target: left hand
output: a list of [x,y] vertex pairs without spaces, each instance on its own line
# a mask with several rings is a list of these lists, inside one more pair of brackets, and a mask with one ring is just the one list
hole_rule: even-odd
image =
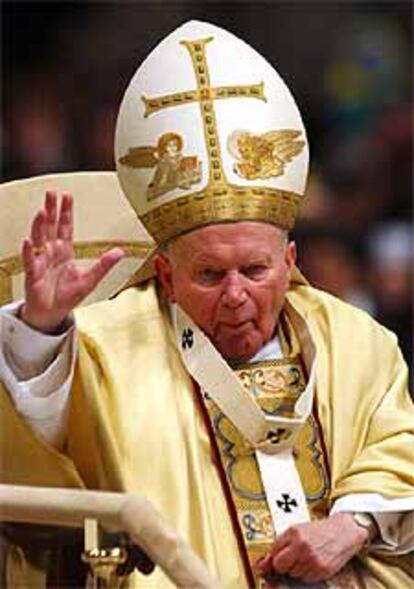
[[292,526],[278,537],[269,552],[255,567],[262,575],[274,571],[279,574],[288,575],[309,583],[322,581],[330,578],[342,568],[361,549],[368,537],[368,531],[356,524],[351,514],[347,513],[339,513],[322,520]]

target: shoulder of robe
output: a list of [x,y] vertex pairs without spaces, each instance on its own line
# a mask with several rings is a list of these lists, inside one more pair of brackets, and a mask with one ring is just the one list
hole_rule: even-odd
[[302,315],[314,328],[319,329],[330,335],[340,336],[343,332],[347,334],[351,333],[353,338],[374,338],[380,346],[392,347],[396,348],[398,344],[396,335],[377,321],[365,311],[354,306],[325,291],[320,290],[309,285],[300,285],[289,291],[287,298]]
[[155,280],[151,280],[138,286],[134,286],[122,291],[122,292],[113,298],[79,308],[75,312],[75,321],[80,334],[91,334],[110,329],[116,330],[135,322],[161,317],[162,313]]

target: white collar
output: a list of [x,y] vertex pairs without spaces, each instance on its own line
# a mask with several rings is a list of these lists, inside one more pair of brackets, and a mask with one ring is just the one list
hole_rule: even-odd
[[257,352],[255,356],[247,362],[250,363],[267,360],[279,359],[283,358],[283,355],[279,339],[276,335],[275,337],[266,344]]

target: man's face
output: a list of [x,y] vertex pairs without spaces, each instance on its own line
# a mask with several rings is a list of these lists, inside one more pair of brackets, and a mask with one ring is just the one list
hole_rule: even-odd
[[245,361],[254,356],[271,338],[283,304],[296,254],[294,243],[287,244],[285,234],[274,226],[256,222],[242,222],[207,226],[180,237],[170,245],[167,256],[159,255],[155,262],[158,275],[169,299],[177,303],[205,333],[224,357],[231,361]]

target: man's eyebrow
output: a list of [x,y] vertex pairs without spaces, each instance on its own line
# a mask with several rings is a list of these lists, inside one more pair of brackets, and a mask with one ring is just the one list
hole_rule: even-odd
[[267,255],[259,255],[255,254],[248,258],[247,263],[248,264],[255,264],[259,263],[267,262],[271,260],[271,256]]
[[257,265],[258,265],[271,262],[271,257],[272,256],[267,253],[263,252],[264,253],[258,252],[252,252],[251,256],[248,257],[245,263],[241,264],[242,266]]
[[211,258],[202,258],[204,259],[199,259],[193,263],[193,267],[195,270],[204,269],[220,270],[224,270],[226,269],[226,265],[215,260]]
[[198,265],[222,265],[218,259],[213,255],[209,253],[205,253],[199,254],[195,253],[192,257],[192,262]]
[[[217,260],[214,256],[206,255],[201,255],[203,256],[192,258],[192,264],[195,268],[206,267],[210,267],[219,270],[227,268],[227,264],[221,260]],[[271,261],[271,257],[266,255],[260,256],[255,255],[251,258],[248,258],[244,261],[236,264],[233,266],[240,269],[244,269],[253,266],[269,265]]]

